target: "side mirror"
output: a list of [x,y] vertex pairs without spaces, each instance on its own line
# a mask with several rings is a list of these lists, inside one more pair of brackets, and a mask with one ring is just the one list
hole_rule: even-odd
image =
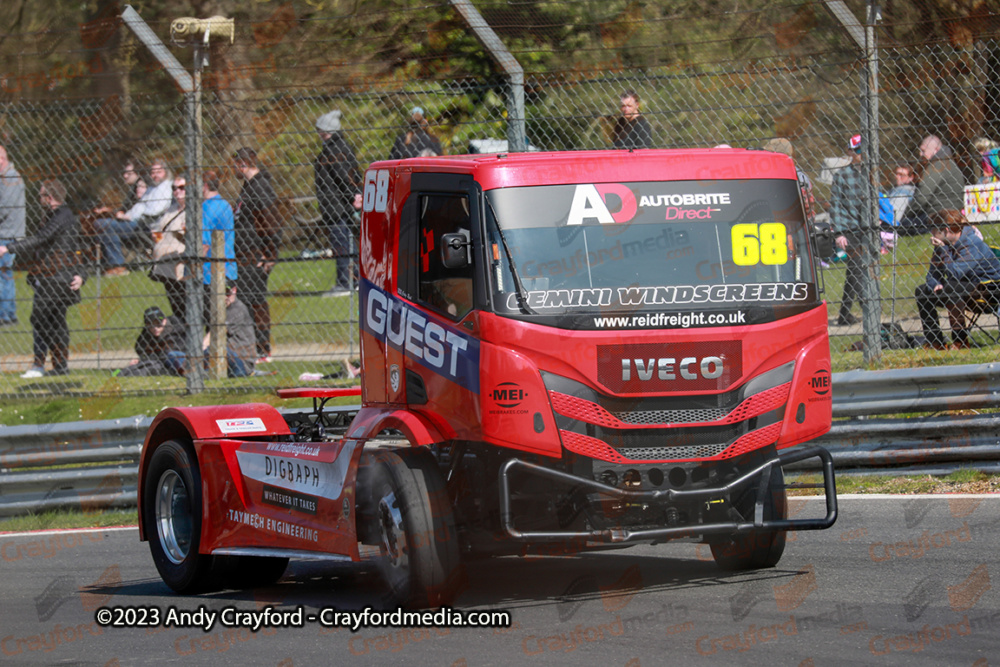
[[836,251],[836,243],[835,245],[836,233],[828,226],[819,227],[818,226],[813,228],[811,235],[813,245],[814,255],[817,261],[827,259],[833,256]]
[[462,229],[455,233],[449,233],[441,235],[441,257],[443,266],[448,269],[459,269],[467,267],[471,264],[471,235],[468,230]]

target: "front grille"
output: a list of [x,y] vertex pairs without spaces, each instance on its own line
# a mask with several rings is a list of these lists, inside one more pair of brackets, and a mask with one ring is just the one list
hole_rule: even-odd
[[780,434],[781,424],[776,423],[745,434],[731,444],[723,443],[708,443],[696,445],[615,448],[600,439],[570,431],[560,430],[565,449],[590,458],[618,464],[661,462],[689,459],[730,459],[775,442]]
[[787,401],[791,386],[790,382],[751,396],[730,410],[722,408],[641,410],[609,411],[597,403],[556,391],[550,391],[553,408],[558,414],[571,419],[612,429],[625,429],[631,427],[647,427],[664,428],[680,424],[733,424],[755,417],[783,406]]

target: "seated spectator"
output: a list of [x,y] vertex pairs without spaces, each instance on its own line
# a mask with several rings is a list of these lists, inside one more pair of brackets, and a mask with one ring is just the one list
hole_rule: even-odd
[[938,322],[937,308],[944,307],[948,309],[954,348],[968,348],[970,344],[964,316],[964,305],[976,294],[983,280],[1000,280],[1000,260],[966,222],[963,212],[956,210],[942,210],[931,215],[929,221],[933,251],[925,283],[916,289],[915,296],[926,342],[925,347],[945,350],[947,346]]
[[144,316],[144,327],[137,339],[134,347],[137,357],[130,362],[129,366],[115,371],[113,375],[120,377],[143,377],[165,375],[181,375],[183,367],[184,331],[183,325],[174,317],[167,318],[159,307],[155,306],[146,309]]
[[[246,305],[237,298],[237,289],[234,281],[227,281],[226,296],[226,312],[225,321],[227,341],[227,361],[228,377],[233,378],[251,376],[255,374],[256,344],[252,318]],[[205,355],[206,368],[209,361],[209,349],[211,341],[211,331],[204,336],[202,345]],[[181,352],[170,356],[182,368],[187,356]]]
[[95,227],[102,245],[105,266],[110,267],[105,271],[106,276],[128,275],[128,270],[123,266],[125,262],[122,247],[124,240],[139,239],[145,244],[153,245],[148,226],[166,211],[171,202],[171,182],[165,161],[156,160],[151,163],[149,170],[150,185],[147,191],[141,195],[133,206],[125,211],[118,211],[113,219],[103,219],[96,221]]
[[915,176],[913,169],[910,165],[902,163],[896,166],[895,171],[896,184],[887,194],[893,208],[894,222],[893,226],[898,227],[901,223],[907,208],[916,191]]

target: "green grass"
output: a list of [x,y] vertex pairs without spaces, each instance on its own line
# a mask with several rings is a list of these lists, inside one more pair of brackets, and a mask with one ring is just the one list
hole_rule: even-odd
[[[1000,489],[1000,476],[988,475],[975,470],[963,470],[939,477],[927,475],[901,476],[885,475],[837,475],[836,484],[838,494],[902,494],[976,492],[994,492]],[[818,474],[788,474],[786,483],[822,484],[822,477]],[[802,496],[813,495],[821,495],[823,489],[799,489],[790,494]]]
[[109,510],[98,512],[84,513],[76,511],[60,510],[0,519],[0,532],[10,532],[116,526],[137,524],[137,510],[133,508]]
[[[0,405],[0,424],[7,425],[56,423],[70,421],[127,418],[137,416],[153,416],[166,407],[198,406],[260,402],[283,408],[312,409],[312,399],[281,399],[273,391],[256,389],[237,394],[227,391],[208,391],[195,395],[182,394],[177,392],[141,395],[120,393],[97,396],[59,396],[44,401],[28,398],[7,398]],[[332,399],[327,405],[350,405],[360,403],[357,398]],[[135,380],[153,380],[156,378],[135,378]]]

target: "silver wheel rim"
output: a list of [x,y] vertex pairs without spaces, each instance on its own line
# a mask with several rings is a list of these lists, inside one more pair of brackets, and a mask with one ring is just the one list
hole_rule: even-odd
[[166,557],[174,564],[181,564],[189,555],[193,529],[193,519],[188,491],[182,478],[173,470],[165,470],[158,483],[155,507],[157,532]]
[[380,499],[378,507],[379,526],[382,543],[382,549],[390,566],[399,569],[405,569],[408,564],[405,529],[396,498],[393,492],[389,491]]

